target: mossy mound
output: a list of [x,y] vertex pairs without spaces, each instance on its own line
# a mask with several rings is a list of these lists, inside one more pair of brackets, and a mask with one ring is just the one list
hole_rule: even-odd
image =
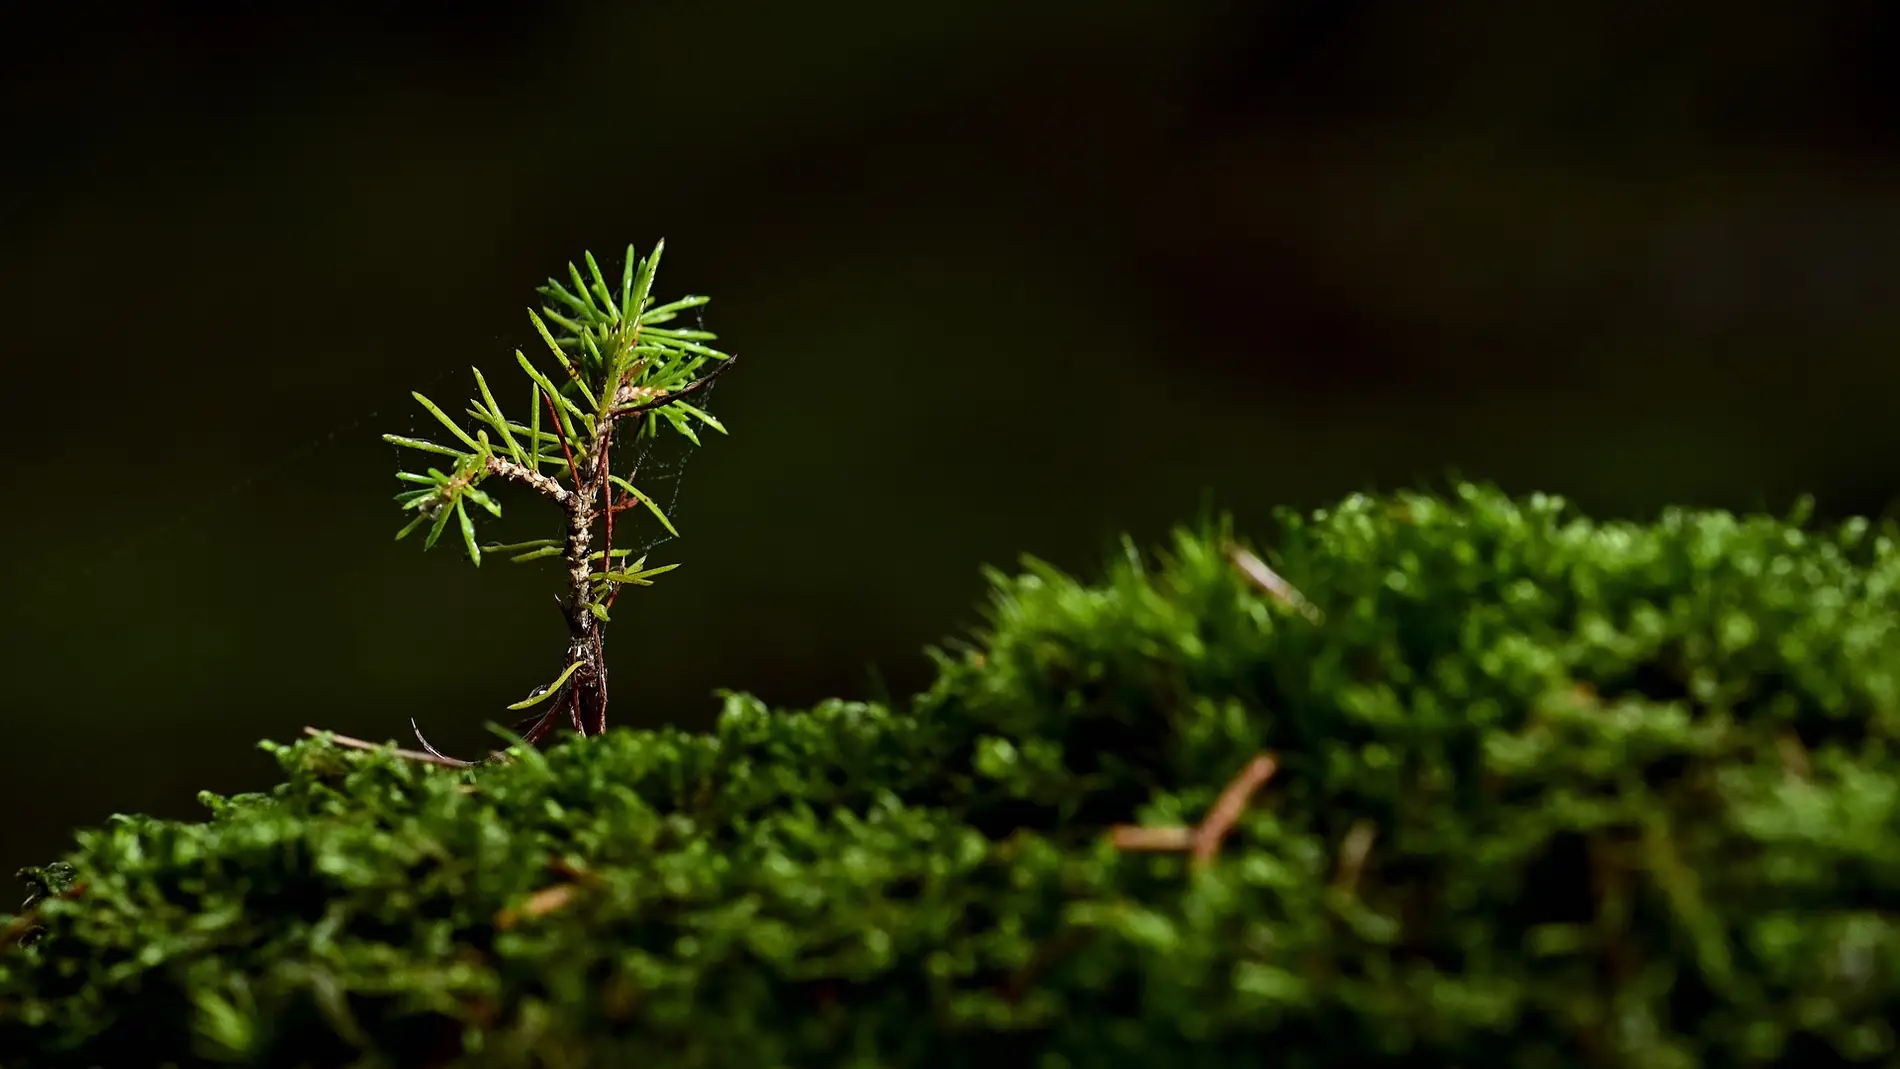
[[[211,797],[208,824],[125,819],[86,834],[37,904],[38,938],[0,959],[0,1065],[17,1066],[273,1065],[1142,1066],[1893,1064],[1900,1055],[1900,557],[1894,533],[1859,521],[1821,532],[1784,520],[1677,511],[1650,525],[1587,522],[1554,501],[1462,486],[1448,496],[1358,497],[1308,517],[1287,516],[1268,559],[1325,614],[1319,620],[1265,594],[1234,567],[1219,529],[1180,534],[1158,565],[1118,559],[1102,586],[1085,586],[1040,564],[996,581],[988,627],[972,647],[939,655],[940,679],[903,708],[836,702],[787,713],[732,695],[712,734],[619,731],[467,774],[312,742],[275,748],[287,781],[267,796]],[[1239,770],[1264,750],[1279,764],[1205,868],[1181,854],[1118,850],[1113,825],[1194,825]]]

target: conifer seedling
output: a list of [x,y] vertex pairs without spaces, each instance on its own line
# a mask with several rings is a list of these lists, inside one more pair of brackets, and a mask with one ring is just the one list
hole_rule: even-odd
[[[709,346],[713,333],[671,326],[684,311],[706,304],[709,297],[689,296],[656,306],[650,293],[665,242],[641,259],[629,245],[617,288],[610,285],[591,253],[584,254],[585,272],[569,263],[571,287],[554,278],[538,290],[546,303],[528,314],[554,367],[545,371],[518,349],[514,356],[532,386],[523,419],[505,416],[480,369],[472,368],[479,395],[466,409],[474,433],[418,391],[413,396],[453,437],[446,443],[387,433],[385,442],[446,459],[449,467],[397,472],[397,479],[417,486],[396,495],[402,509],[416,514],[396,535],[398,540],[426,527],[425,551],[454,523],[470,560],[479,568],[485,554],[506,554],[515,563],[559,556],[565,565],[566,586],[559,602],[570,634],[562,668],[552,681],[509,710],[535,709],[515,727],[524,744],[536,745],[564,723],[585,737],[605,730],[608,696],[602,629],[623,586],[645,586],[677,564],[652,566],[613,544],[615,515],[636,507],[650,512],[671,535],[679,534],[656,501],[636,484],[640,443],[669,431],[698,446],[697,423],[725,434],[721,423],[691,401],[736,359]],[[483,486],[491,477],[519,484],[553,503],[562,512],[561,536],[511,544],[479,544],[475,528],[476,508],[498,517],[502,507]],[[439,753],[416,731],[427,754],[448,764],[470,764]],[[630,458],[624,475],[613,471],[614,456]]]

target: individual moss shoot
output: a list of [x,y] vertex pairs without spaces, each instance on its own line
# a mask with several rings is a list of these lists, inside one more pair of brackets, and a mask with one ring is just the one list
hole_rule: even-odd
[[[206,822],[117,817],[29,881],[0,958],[0,1064],[7,1066],[798,1066],[1508,1066],[1893,1065],[1900,1056],[1900,546],[1892,526],[1674,510],[1651,522],[1593,522],[1551,497],[1513,498],[1487,486],[1350,498],[1249,539],[1222,521],[1180,530],[1159,554],[1128,547],[1092,582],[1030,559],[1014,575],[994,571],[984,626],[933,654],[938,676],[925,692],[890,704],[835,700],[792,711],[731,692],[712,731],[602,729],[597,623],[642,564],[617,565],[604,520],[640,493],[607,473],[616,420],[706,422],[678,400],[706,375],[695,335],[652,338],[645,266],[610,291],[590,261],[546,338],[575,371],[563,383],[528,367],[543,420],[503,417],[485,388],[445,472],[423,472],[409,504],[435,536],[456,522],[468,552],[561,555],[576,641],[547,694],[560,744],[512,746],[481,764],[315,736],[269,744],[283,782],[261,795],[205,796]],[[480,547],[464,518],[495,475],[524,484],[604,528],[525,547]]]

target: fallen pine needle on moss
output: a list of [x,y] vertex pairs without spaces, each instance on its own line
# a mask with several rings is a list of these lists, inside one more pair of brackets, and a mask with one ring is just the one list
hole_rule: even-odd
[[1212,863],[1224,839],[1245,808],[1250,798],[1273,774],[1277,766],[1272,755],[1262,754],[1252,759],[1224,789],[1201,823],[1193,828],[1177,826],[1147,827],[1135,825],[1117,825],[1110,830],[1109,838],[1113,845],[1124,850],[1166,852],[1191,851],[1194,868],[1203,868]]
[[1225,548],[1228,558],[1236,569],[1254,586],[1271,597],[1293,608],[1315,624],[1323,622],[1323,613],[1296,588],[1288,582],[1257,556],[1236,544],[1230,544]]

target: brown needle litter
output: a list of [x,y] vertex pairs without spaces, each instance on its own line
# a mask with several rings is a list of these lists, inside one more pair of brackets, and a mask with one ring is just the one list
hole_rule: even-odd
[[1201,823],[1194,827],[1145,827],[1134,825],[1118,825],[1110,830],[1110,841],[1119,849],[1139,851],[1191,851],[1194,868],[1206,868],[1218,854],[1224,839],[1237,821],[1251,798],[1275,773],[1278,764],[1272,755],[1263,753],[1254,757],[1224,789]]

